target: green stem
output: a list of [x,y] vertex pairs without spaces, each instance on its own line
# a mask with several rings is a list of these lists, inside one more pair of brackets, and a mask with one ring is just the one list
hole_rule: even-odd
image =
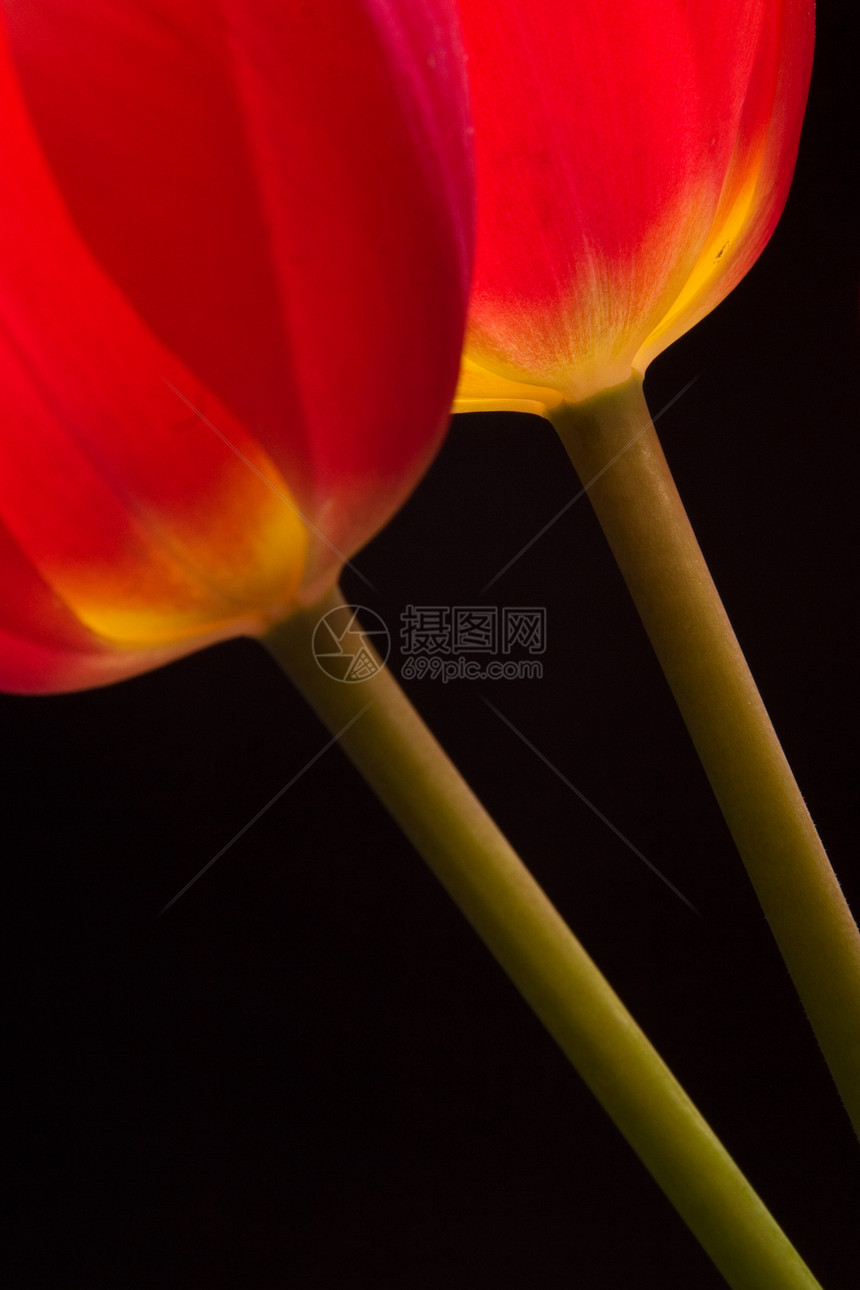
[[655,649],[856,1131],[860,1134],[860,935],[803,801],[702,556],[651,423],[639,377],[587,401],[559,408],[551,416],[596,512]]
[[333,733],[341,733],[340,745],[405,832],[558,1043],[735,1290],[807,1290],[819,1285],[666,1066],[419,718],[391,675],[383,668],[364,683],[340,682],[323,673],[313,656],[311,642],[315,624],[324,613],[344,604],[336,590],[316,607],[294,616],[263,641]]

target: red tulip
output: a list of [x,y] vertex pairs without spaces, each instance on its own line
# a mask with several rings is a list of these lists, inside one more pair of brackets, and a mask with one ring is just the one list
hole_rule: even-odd
[[469,61],[477,157],[478,234],[467,348],[457,408],[552,408],[565,399],[574,403],[627,380],[722,300],[752,265],[770,238],[784,204],[793,170],[810,75],[813,39],[813,0],[698,0],[534,0],[461,0],[461,17]]
[[227,636],[262,633],[298,605],[311,603],[334,583],[344,560],[381,527],[414,486],[439,444],[458,370],[471,258],[471,179],[466,92],[452,0],[317,0],[313,5],[257,0],[43,0],[37,5],[4,4],[0,12],[0,181],[4,192],[0,248],[0,687],[23,692],[81,688],[123,678]]

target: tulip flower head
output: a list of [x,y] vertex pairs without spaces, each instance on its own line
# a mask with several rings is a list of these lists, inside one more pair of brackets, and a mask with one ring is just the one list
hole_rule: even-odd
[[545,412],[566,400],[575,403],[628,380],[722,300],[753,264],[772,234],[789,190],[810,76],[813,39],[813,0],[725,0],[717,4],[654,0],[460,0],[475,123],[479,234],[467,343],[455,410],[506,408]]
[[4,216],[0,245],[0,688],[25,692],[75,689],[119,679],[231,635],[258,634],[329,589],[346,560],[384,524],[427,468],[444,430],[461,351],[471,258],[472,184],[467,95],[452,0],[323,0],[314,6],[247,0],[211,5],[202,0],[52,0],[38,5],[0,7],[0,163]]

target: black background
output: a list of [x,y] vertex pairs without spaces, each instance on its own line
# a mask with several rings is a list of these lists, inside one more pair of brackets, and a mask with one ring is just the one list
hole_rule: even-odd
[[[47,1287],[359,1287],[718,1288],[723,1282],[639,1163],[339,751],[328,751],[162,918],[157,911],[326,743],[327,735],[257,644],[238,640],[109,690],[40,699],[0,697],[5,902],[9,915],[13,1153],[5,1284],[13,1290]],[[480,589],[579,487],[547,423],[527,417],[458,417],[440,458],[403,512],[357,560],[377,594],[347,573],[346,597],[377,610],[395,631],[406,604],[543,604],[549,617],[543,681],[411,683],[411,697],[829,1290],[857,1286],[860,1155],[740,864],[586,500],[577,503],[483,596]],[[664,447],[728,610],[850,901],[860,910],[860,871],[854,826],[856,643],[854,626],[858,345],[857,40],[851,4],[821,3],[816,71],[797,176],[784,219],[758,266],[718,310],[654,363],[645,386],[654,413],[696,376],[697,381],[658,423]],[[694,915],[483,703],[486,695],[699,909]]]

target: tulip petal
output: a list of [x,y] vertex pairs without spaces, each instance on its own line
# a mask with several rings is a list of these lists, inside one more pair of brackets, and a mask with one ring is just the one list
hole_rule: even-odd
[[67,692],[105,685],[157,668],[186,654],[233,635],[232,626],[165,647],[117,648],[116,643],[100,638],[83,626],[27,561],[4,526],[0,522],[0,691],[24,694]]
[[[337,552],[351,552],[388,518],[428,463],[444,427],[461,344],[471,237],[466,98],[450,0],[394,5],[387,1],[284,6],[274,0],[46,0],[32,11],[6,1],[13,53],[35,129],[76,227],[92,253],[150,329],[233,417],[248,426]],[[341,558],[325,543],[315,545],[315,578],[332,575]]]
[[477,411],[517,411],[544,416],[563,401],[559,392],[546,387],[533,386],[501,376],[478,364],[466,355],[462,360],[459,382],[453,404],[454,413]]
[[[25,558],[78,618],[98,636],[130,649],[162,644],[185,650],[186,640],[259,629],[291,605],[304,566],[305,528],[274,465],[230,414],[150,332],[81,244],[55,191],[18,93],[17,82],[0,46],[0,168],[5,190],[4,236],[0,245],[0,366],[4,425],[0,440],[0,518]],[[221,438],[177,396],[178,389],[221,430]]]
[[764,28],[748,88],[734,152],[708,242],[681,293],[634,360],[634,367],[643,373],[649,361],[713,309],[732,290],[753,265],[771,237],[785,204],[793,174],[811,74],[814,40],[814,0],[785,0],[773,10]]
[[177,656],[178,650],[119,650],[88,632],[28,563],[4,526],[0,522],[0,690],[15,693],[42,693],[82,689],[115,681],[160,665]]
[[739,130],[760,135],[758,123],[747,121],[747,92],[761,44],[768,7],[765,0],[727,0],[718,7],[681,4],[674,0],[610,0],[599,5],[572,5],[566,0],[544,0],[527,8],[515,0],[462,0],[461,8],[472,88],[476,133],[478,200],[478,244],[467,350],[470,360],[500,377],[554,388],[573,400],[627,379],[636,353],[680,295],[705,248],[720,202]]

